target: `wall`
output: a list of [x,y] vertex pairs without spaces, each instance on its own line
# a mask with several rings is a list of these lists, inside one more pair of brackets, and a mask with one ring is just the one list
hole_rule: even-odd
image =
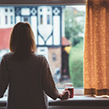
[[[61,47],[49,47],[48,50],[48,58],[50,65],[51,70],[52,68],[52,72],[54,75],[56,68],[61,68]],[[53,59],[53,54],[57,55],[56,56],[56,60],[54,62]]]

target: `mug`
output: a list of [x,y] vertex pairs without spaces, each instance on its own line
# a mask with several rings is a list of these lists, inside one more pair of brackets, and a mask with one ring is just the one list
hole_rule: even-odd
[[66,83],[65,85],[65,89],[69,90],[70,94],[70,98],[73,98],[74,96],[74,90],[73,83]]

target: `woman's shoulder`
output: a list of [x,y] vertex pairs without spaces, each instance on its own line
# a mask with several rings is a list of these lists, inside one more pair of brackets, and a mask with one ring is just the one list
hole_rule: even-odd
[[6,53],[2,56],[1,61],[2,62],[8,62],[11,58],[13,54],[12,52],[7,52],[9,53]]
[[7,52],[9,53],[5,53],[2,57],[2,59],[6,59],[11,57],[13,54],[12,52]]
[[44,60],[46,59],[45,56],[40,54],[34,53],[33,56],[39,59]]

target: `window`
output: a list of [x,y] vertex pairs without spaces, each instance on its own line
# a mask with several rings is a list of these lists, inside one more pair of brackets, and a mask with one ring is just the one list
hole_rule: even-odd
[[[69,54],[69,60],[68,65],[69,63],[69,67],[70,79],[72,83],[73,81],[74,87],[78,88],[83,87],[83,50],[84,34],[85,18],[85,6],[81,6],[75,5],[77,6],[72,5],[74,6],[66,6],[64,11],[65,13],[65,35],[67,39],[71,42],[71,46]],[[63,71],[62,73],[64,77],[62,78],[69,78],[65,76],[69,76],[69,75],[67,72],[69,71],[65,69],[67,68],[66,62],[68,54],[69,47],[68,49],[67,45],[64,49],[63,56],[64,58],[62,59],[66,61],[64,62],[63,63],[63,67],[64,65]]]
[[44,55],[48,61],[48,48],[46,47],[38,47],[37,50],[38,54]]
[[[61,25],[58,29],[60,32],[62,38],[63,35],[66,39],[64,40],[65,42],[63,46],[62,44],[64,52],[62,54],[61,48],[55,47],[50,46],[45,49],[40,48],[39,52],[43,54],[47,57],[49,62],[50,62],[54,62],[49,64],[52,65],[50,64],[56,63],[55,67],[51,69],[54,71],[53,76],[54,80],[56,80],[56,84],[58,88],[64,88],[64,84],[67,82],[73,82],[75,88],[79,88],[77,92],[74,93],[80,93],[79,89],[83,87],[83,47],[84,26],[85,22],[85,7],[84,5],[80,6],[76,5],[76,6],[72,5],[68,6],[64,6],[64,9],[63,7],[61,12],[59,9],[61,8],[56,7],[56,9],[58,9],[57,13],[55,15],[54,10],[55,8],[50,8],[49,10],[48,6],[46,10],[47,12],[46,16],[47,17],[43,16],[42,9],[39,10],[40,14],[38,18],[37,14],[38,15],[38,11],[36,7],[35,9],[36,9],[36,18],[39,19],[39,22],[35,22],[37,26],[37,23],[42,24],[40,28],[40,30],[46,29],[46,28],[45,24],[44,26],[45,21],[48,27],[47,28],[51,28],[52,26],[52,31],[54,31],[54,27],[51,25],[54,25],[54,22],[55,20],[56,22],[56,24]],[[33,18],[33,17],[30,12],[30,15],[27,17],[25,14],[22,18],[19,13],[19,16],[18,15],[20,21],[27,21],[30,23]],[[62,55],[65,55],[63,56],[65,60],[63,63],[64,63],[64,67],[62,71],[62,73],[61,70],[61,66],[57,66],[57,65],[61,65],[62,59]],[[15,19],[16,19],[13,14],[13,17],[11,14],[10,19],[11,24],[14,24]],[[42,34],[50,36],[55,35],[53,34],[47,34],[49,30],[49,29],[44,33]],[[5,16],[5,24],[8,25],[8,16]],[[57,73],[59,74],[56,78],[55,74],[57,71],[56,69],[61,72],[61,73]],[[50,40],[49,37],[47,40],[51,41],[51,43],[53,42],[54,38],[53,36]],[[36,30],[35,34],[37,35],[37,31],[39,30]],[[58,36],[57,34],[58,34],[56,30],[55,34]],[[33,29],[34,27],[34,25],[30,25],[32,26]],[[52,14],[49,14],[50,10]],[[51,20],[53,20],[53,23],[51,23]],[[62,40],[63,39],[60,39],[60,43]],[[31,8],[29,9],[32,9],[32,5]],[[45,26],[44,28],[41,27]],[[46,7],[45,5],[44,9]],[[57,22],[58,21],[60,21],[61,22]],[[42,44],[41,46],[43,46]],[[11,12],[11,9],[10,10]],[[31,10],[30,11],[31,13]],[[62,12],[64,13],[61,13]],[[53,15],[55,16],[52,16]],[[60,16],[62,17],[59,17]],[[70,43],[67,43],[68,42]],[[50,61],[49,60],[50,58]],[[58,78],[59,77],[61,78]]]
[[11,14],[10,19],[11,24],[13,24],[13,16]]
[[24,17],[24,22],[28,22],[28,17]]
[[47,11],[49,12],[50,10],[48,7]]
[[12,8],[11,10],[10,8],[10,12],[13,12]]
[[5,24],[8,24],[8,16],[5,16]]
[[56,61],[56,55],[57,54],[53,53],[53,61]]
[[43,24],[43,15],[40,15],[40,24]]
[[8,9],[5,9],[5,12],[8,12]]
[[40,9],[40,12],[42,12],[42,9]]
[[50,24],[50,15],[47,15],[47,24]]

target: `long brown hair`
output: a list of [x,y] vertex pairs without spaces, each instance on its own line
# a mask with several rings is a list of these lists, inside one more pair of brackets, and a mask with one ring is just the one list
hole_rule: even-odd
[[16,59],[21,60],[25,59],[26,58],[33,52],[36,50],[36,44],[35,46],[34,36],[33,32],[29,23],[25,22],[20,22],[18,23],[13,27],[10,38],[10,43],[9,47],[11,52],[13,52],[16,58]]

